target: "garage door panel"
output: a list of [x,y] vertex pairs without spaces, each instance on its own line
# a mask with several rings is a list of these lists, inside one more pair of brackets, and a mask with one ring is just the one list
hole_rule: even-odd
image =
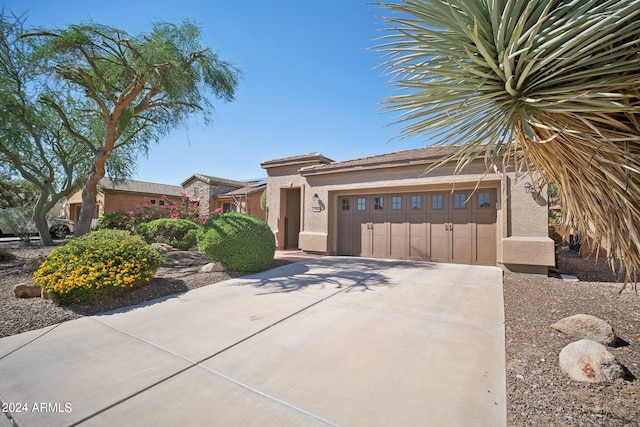
[[[349,234],[353,236],[350,240],[340,235],[338,239],[339,253],[386,258],[424,260],[441,262],[496,265],[496,189],[481,189],[476,192],[469,190],[459,190],[453,193],[445,190],[420,193],[389,193],[373,195],[349,196],[353,207],[349,218],[345,215],[338,215],[338,229],[340,234]],[[339,200],[339,210],[341,205],[342,196]]]

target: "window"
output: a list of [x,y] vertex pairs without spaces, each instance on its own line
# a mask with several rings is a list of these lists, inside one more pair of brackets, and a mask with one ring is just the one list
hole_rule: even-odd
[[375,197],[374,200],[374,209],[377,210],[382,210],[384,207],[384,198],[382,197]]
[[432,195],[432,209],[443,209],[443,195]]
[[394,210],[398,210],[402,209],[402,197],[400,196],[393,196],[392,199],[392,209]]
[[357,209],[358,211],[362,211],[366,210],[366,198],[362,197],[358,198],[357,199]]
[[458,194],[454,194],[454,208],[457,209],[465,209],[466,207],[466,194],[464,193],[456,193]]
[[411,208],[414,209],[421,209],[422,207],[422,196],[418,195],[413,195],[415,196],[411,196]]
[[345,211],[349,211],[350,209],[350,199],[342,199],[342,210]]
[[165,201],[163,200],[161,200],[158,202],[159,206],[163,206],[165,205]]
[[149,202],[149,204],[154,205],[156,204],[156,200],[154,199],[150,199]]
[[478,196],[478,207],[481,208],[486,208],[491,206],[491,197],[490,193],[479,193]]

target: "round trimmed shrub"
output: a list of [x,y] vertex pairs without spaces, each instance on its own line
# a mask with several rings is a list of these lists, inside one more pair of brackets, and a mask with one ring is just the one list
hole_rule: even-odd
[[136,229],[136,234],[140,235],[149,243],[165,243],[180,250],[188,250],[197,244],[196,234],[199,227],[196,223],[185,219],[159,219],[146,223],[140,224]]
[[198,249],[211,259],[224,263],[232,270],[238,271],[255,272],[267,269],[273,261],[275,252],[275,237],[269,226],[263,221],[253,216],[236,213],[226,213],[221,215],[210,218],[198,233]]
[[71,240],[63,246],[52,251],[33,276],[34,283],[45,289],[54,299],[64,302],[83,302],[88,300],[99,292],[106,292],[122,288],[130,288],[150,280],[162,261],[160,254],[152,248],[140,237],[123,230],[104,229],[96,231]]

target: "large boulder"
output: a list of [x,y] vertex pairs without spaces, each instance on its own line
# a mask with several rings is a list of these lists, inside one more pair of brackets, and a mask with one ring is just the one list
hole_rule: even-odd
[[42,288],[38,285],[31,284],[27,283],[22,283],[14,286],[14,295],[19,298],[24,298],[41,297],[42,292]]
[[613,346],[617,340],[617,338],[611,325],[595,316],[583,314],[578,314],[573,316],[567,317],[551,325],[552,328],[575,339],[587,339],[592,340],[607,346]]
[[220,262],[216,261],[214,262],[208,263],[202,266],[199,271],[201,273],[209,273],[226,271],[227,269],[226,265]]
[[592,340],[582,339],[568,345],[561,350],[559,357],[559,362],[561,370],[567,374],[572,380],[592,383],[613,382],[617,379],[625,378],[626,372],[624,368],[608,350],[601,344]]

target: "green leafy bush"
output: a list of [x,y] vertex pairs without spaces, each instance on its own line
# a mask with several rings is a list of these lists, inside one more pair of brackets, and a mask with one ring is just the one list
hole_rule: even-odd
[[162,261],[159,253],[152,248],[140,237],[123,230],[98,230],[86,235],[73,239],[63,246],[53,251],[34,274],[34,283],[42,287],[58,301],[69,302],[82,302],[92,298],[97,292],[105,292],[121,288],[129,288],[150,280]]
[[188,250],[197,244],[196,233],[199,226],[192,221],[184,219],[159,219],[146,223],[142,223],[136,229],[136,234],[140,235],[149,243],[166,243],[180,250]]
[[231,270],[253,272],[261,271],[269,267],[273,261],[275,250],[275,240],[273,232],[265,222],[255,217],[237,213],[226,213],[209,219],[198,233],[198,247],[201,252],[212,259],[226,264]]

